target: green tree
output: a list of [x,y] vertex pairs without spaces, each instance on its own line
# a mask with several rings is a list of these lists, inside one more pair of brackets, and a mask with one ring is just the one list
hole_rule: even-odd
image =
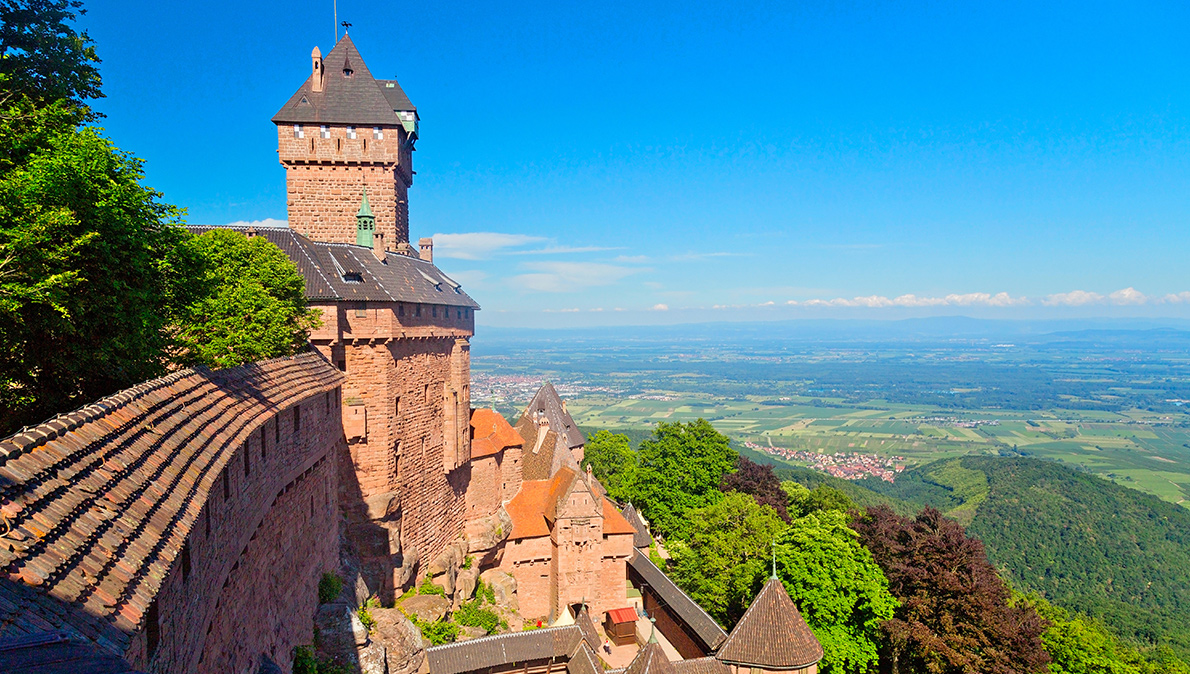
[[606,430],[600,430],[587,439],[584,450],[584,464],[590,464],[594,475],[607,490],[614,500],[627,500],[631,498],[637,463],[636,453],[631,447],[630,439],[626,435],[613,433]]
[[1151,671],[1149,665],[1139,653],[1126,647],[1110,634],[1102,624],[1087,616],[1070,612],[1062,608],[1054,606],[1039,597],[1031,597],[1016,600],[1032,606],[1049,623],[1041,637],[1045,650],[1050,656],[1049,673],[1054,674],[1146,674]]
[[20,161],[0,168],[0,273],[0,427],[5,433],[162,373],[169,339],[164,329],[178,318],[174,308],[193,297],[188,279],[192,266],[178,248],[188,235],[178,227],[178,210],[159,201],[160,194],[141,185],[141,161],[120,151],[93,129],[57,128],[57,111],[0,123],[0,144],[4,155]]
[[727,493],[718,503],[690,511],[688,517],[691,523],[689,539],[683,542],[673,542],[669,550],[672,556],[669,574],[691,597],[723,626],[730,628],[740,619],[757,590],[755,583],[757,576],[767,569],[772,543],[786,526],[773,508],[759,505],[753,497],[739,492]]
[[639,505],[655,531],[663,536],[683,538],[689,530],[689,522],[685,517],[690,510],[712,504],[723,495],[718,489],[724,474],[734,468],[738,454],[730,447],[728,438],[717,432],[709,422],[700,419],[689,423],[660,423],[651,437],[642,442],[638,451],[638,473],[630,495],[633,502]]
[[[8,107],[24,98],[37,109],[56,104],[85,116],[91,116],[84,101],[102,97],[100,76],[97,67],[100,60],[87,33],[76,31],[71,24],[80,15],[85,14],[81,0],[0,0],[0,107]],[[5,117],[29,112],[30,108],[5,110]]]
[[788,481],[781,483],[781,487],[789,497],[789,512],[792,517],[803,517],[812,513],[827,511],[835,511],[846,512],[854,508],[854,504],[848,496],[841,491],[831,486],[823,484],[817,486],[812,490],[796,482]]
[[[890,593],[886,578],[868,550],[861,544],[857,533],[847,526],[848,515],[840,510],[822,510],[794,520],[777,540],[776,551],[777,574],[823,647],[822,670],[829,674],[865,674],[878,663],[881,638],[881,624],[893,617],[899,602]],[[754,578],[754,587],[759,589],[766,574],[763,570]]]
[[309,329],[318,325],[318,313],[306,306],[303,278],[296,267],[280,249],[262,237],[249,238],[232,230],[212,230],[191,240],[188,245],[203,265],[202,295],[186,308],[176,338],[177,345],[181,350],[180,361],[188,364],[203,364],[214,367],[229,367],[268,358],[291,355],[306,346]]

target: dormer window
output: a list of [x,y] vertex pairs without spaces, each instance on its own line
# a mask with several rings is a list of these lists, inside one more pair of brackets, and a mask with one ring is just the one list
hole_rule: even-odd
[[356,128],[353,126],[348,126],[347,129],[347,138],[352,139],[357,139]]
[[304,130],[301,125],[295,124],[293,127],[293,138],[298,139],[304,138]]
[[324,139],[330,139],[331,135],[329,127],[326,125],[320,125],[320,137]]
[[373,139],[378,140],[384,140],[384,130],[380,127],[373,127]]
[[362,283],[363,279],[361,274],[357,272],[345,272],[343,275],[344,282],[349,283]]

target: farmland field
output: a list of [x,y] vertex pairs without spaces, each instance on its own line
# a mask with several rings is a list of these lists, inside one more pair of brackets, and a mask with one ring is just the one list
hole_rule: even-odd
[[609,429],[641,437],[657,424],[705,418],[740,445],[771,452],[792,465],[808,465],[807,455],[872,455],[906,468],[935,460],[971,454],[1020,455],[1059,461],[1190,508],[1190,347],[1190,333],[1159,335],[1123,332],[1056,338],[1042,334],[1004,344],[999,336],[958,340],[937,338],[868,340],[741,335],[650,338],[631,335],[520,336],[486,343],[477,336],[473,366],[473,404],[491,406],[513,419],[543,380],[552,381],[568,401],[569,410],[584,430]]

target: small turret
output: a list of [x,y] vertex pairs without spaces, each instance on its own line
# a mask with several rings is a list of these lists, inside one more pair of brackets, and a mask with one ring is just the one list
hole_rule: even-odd
[[324,87],[324,72],[323,59],[319,49],[316,45],[311,53],[312,63],[312,68],[311,91],[316,92],[322,92]]
[[356,240],[356,244],[362,246],[369,247],[373,246],[375,226],[375,218],[369,204],[366,188],[365,186],[363,192],[361,205],[356,215],[357,225]]

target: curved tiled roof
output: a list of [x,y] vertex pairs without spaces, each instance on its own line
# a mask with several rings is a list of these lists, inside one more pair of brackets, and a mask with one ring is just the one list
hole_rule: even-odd
[[170,570],[221,469],[262,419],[314,394],[338,387],[345,377],[316,352],[222,370],[190,369],[149,381],[0,441],[0,567],[8,581],[0,581],[0,635],[10,636],[64,628],[122,656]]
[[797,669],[820,661],[823,656],[823,649],[787,593],[780,580],[771,577],[766,583],[717,653],[715,658],[728,663],[774,670]]
[[731,670],[729,667],[712,656],[709,656],[700,658],[681,660],[673,662],[675,674],[731,674]]

